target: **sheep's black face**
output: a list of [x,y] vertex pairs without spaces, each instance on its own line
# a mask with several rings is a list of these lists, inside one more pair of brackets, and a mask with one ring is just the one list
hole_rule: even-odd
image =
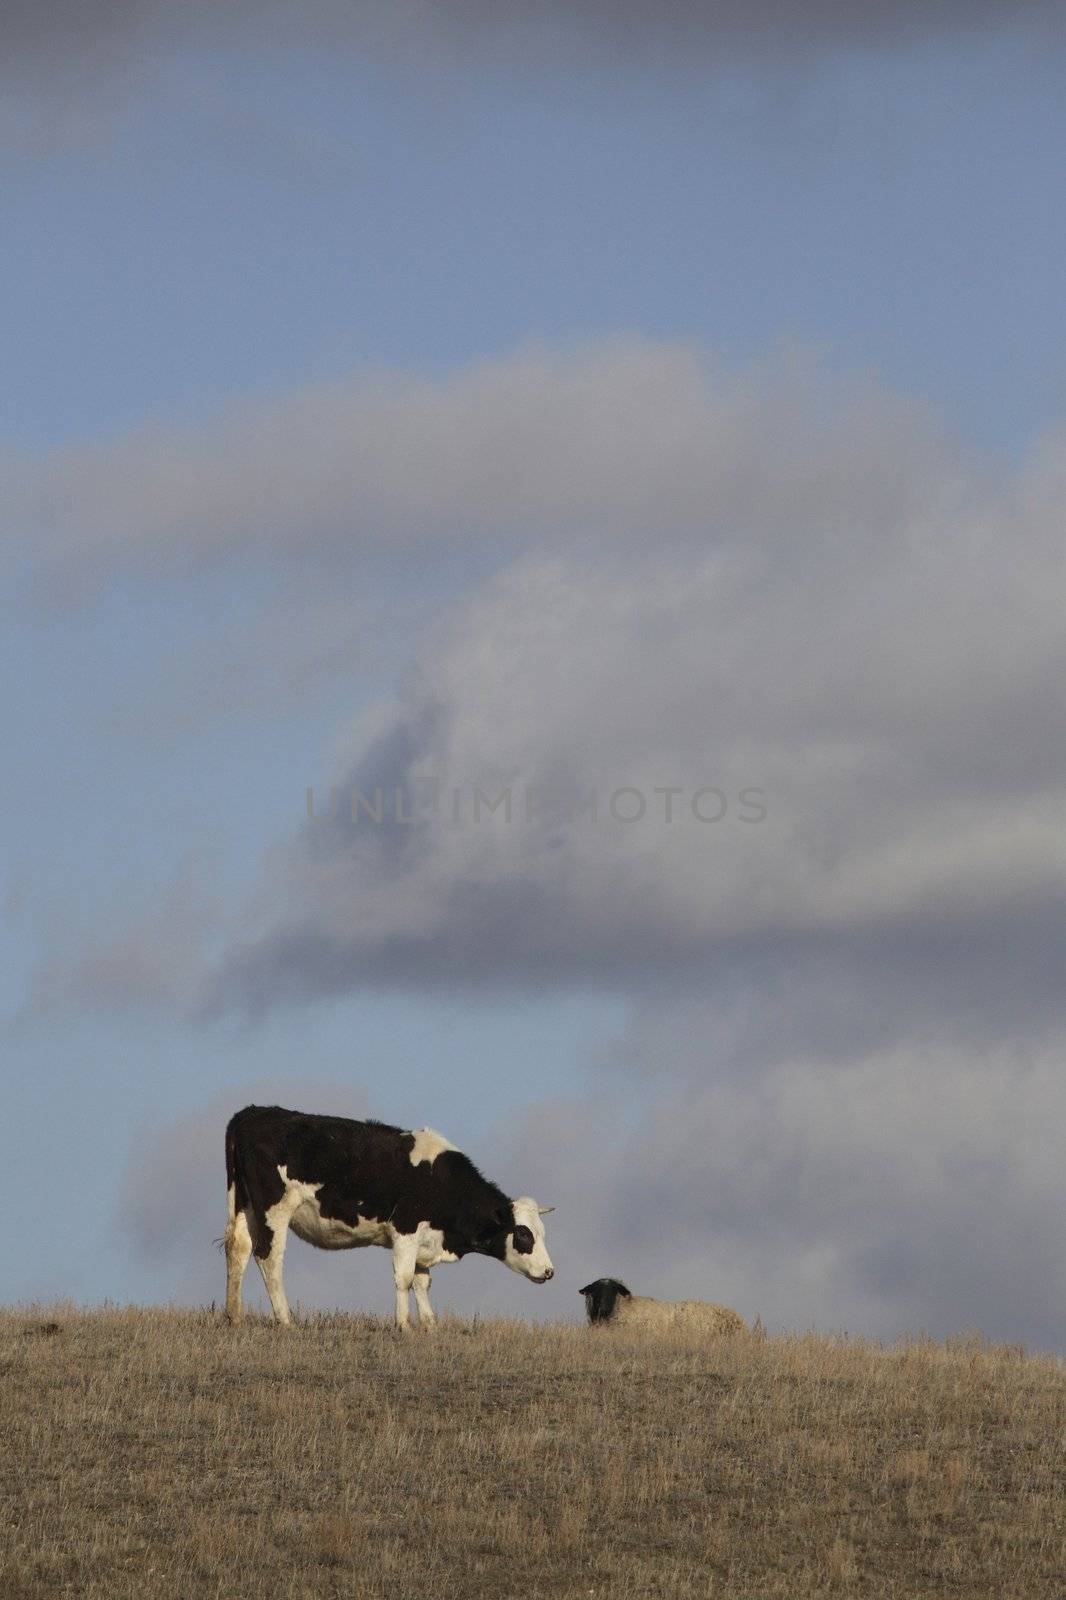
[[585,1286],[580,1292],[585,1298],[588,1317],[591,1324],[609,1320],[613,1314],[619,1295],[629,1298],[631,1293],[626,1286],[618,1280],[611,1278],[601,1278]]

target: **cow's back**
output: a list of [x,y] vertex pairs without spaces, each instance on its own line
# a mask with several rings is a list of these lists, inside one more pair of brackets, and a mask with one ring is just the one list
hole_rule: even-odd
[[281,1197],[285,1186],[281,1171],[291,1180],[312,1184],[347,1210],[353,1199],[365,1204],[373,1215],[387,1214],[404,1182],[404,1130],[377,1122],[294,1111],[283,1107],[250,1105],[234,1115],[226,1129],[227,1167],[232,1159],[238,1208],[249,1204],[262,1214]]
[[252,1105],[235,1114],[226,1130],[227,1167],[232,1153],[237,1209],[249,1206],[261,1217],[283,1196],[286,1180],[316,1186],[316,1200],[323,1216],[354,1226],[361,1221],[389,1221],[401,1233],[413,1231],[423,1220],[448,1230],[460,1212],[490,1214],[508,1203],[502,1192],[482,1177],[468,1157],[430,1129],[413,1132],[370,1119],[361,1120]]

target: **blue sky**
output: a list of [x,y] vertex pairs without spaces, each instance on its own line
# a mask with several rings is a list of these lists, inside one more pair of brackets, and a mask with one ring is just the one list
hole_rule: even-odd
[[989,445],[1020,445],[1060,410],[1063,343],[1058,308],[1062,115],[1057,59],[1034,59],[1030,45],[978,37],[889,54],[826,59],[795,69],[643,74],[635,64],[606,79],[556,71],[434,74],[306,54],[273,58],[180,53],[146,101],[133,93],[88,148],[6,163],[3,284],[7,312],[5,433],[18,444],[78,439],[156,418],[193,415],[222,397],[379,363],[435,371],[536,338],[565,341],[629,330],[702,342],[740,361],[784,337],[815,342],[844,366],[871,368],[936,406],[951,425]]
[[[965,1195],[990,1162],[1027,1219],[1051,1181],[999,1144],[1003,1105],[1018,1106],[1019,1140],[1058,1110],[1054,987],[985,983],[986,946],[952,965],[939,1010],[919,970],[979,916],[1004,942],[1057,928],[1058,868],[1035,871],[1056,825],[1057,451],[1066,399],[1061,43],[1038,5],[1029,26],[912,26],[853,48],[813,15],[809,45],[774,52],[753,35],[694,35],[672,7],[604,52],[569,50],[550,11],[530,10],[526,43],[477,49],[475,6],[438,60],[410,34],[372,48],[314,11],[299,45],[247,6],[225,32],[200,13],[122,47],[120,26],[99,7],[100,64],[71,76],[95,21],[15,51],[3,175],[5,618],[7,1127],[17,1215],[3,1242],[7,1297],[210,1295],[212,1196],[170,1240],[131,1221],[148,1184],[138,1153],[171,1130],[198,1193],[220,1166],[219,1104],[331,1085],[390,1121],[438,1123],[503,1181],[566,1192],[558,1227],[573,1264],[547,1314],[572,1314],[564,1288],[612,1266],[666,1292],[694,1286],[656,1253],[651,1214],[683,1215],[698,1282],[780,1322],[835,1316],[878,1332],[972,1321],[1007,1334],[1020,1288],[959,1258]],[[761,835],[722,834],[711,887],[705,834],[613,836],[435,835],[411,866],[383,841],[306,847],[304,791],[375,771],[406,782],[395,741],[458,783],[499,780],[760,785],[771,799]],[[873,1164],[906,1189],[927,1081],[945,1128],[914,1189],[934,1198],[963,1164],[936,1253],[920,1260],[904,1213],[849,1241],[810,1174],[831,1169],[842,1214],[855,1209],[869,1150],[815,1109],[848,1070],[865,1117],[885,1127],[880,1095],[910,1111]],[[747,1195],[736,1175],[708,1189],[660,1130],[671,1116],[779,1146],[810,1203],[799,1235],[783,1226],[785,1173]],[[1047,1342],[1066,1297],[1062,1249],[1053,1264],[1035,1253],[1023,1334]],[[307,1269],[307,1297],[346,1302],[344,1261]],[[802,1112],[783,1134],[756,1107],[789,1104],[810,1073]],[[475,1303],[526,1311],[522,1294],[487,1277]]]

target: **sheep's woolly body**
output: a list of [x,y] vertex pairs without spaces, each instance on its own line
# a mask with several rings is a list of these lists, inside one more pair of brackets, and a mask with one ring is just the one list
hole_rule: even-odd
[[747,1325],[737,1312],[723,1305],[698,1301],[666,1302],[643,1296],[631,1295],[618,1300],[609,1324],[622,1328],[657,1330],[669,1328],[680,1330],[718,1334],[746,1333]]

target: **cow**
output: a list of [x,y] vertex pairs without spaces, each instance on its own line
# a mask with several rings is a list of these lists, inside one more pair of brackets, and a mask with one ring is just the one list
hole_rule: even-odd
[[409,1328],[409,1292],[413,1287],[420,1326],[429,1328],[436,1319],[429,1301],[430,1268],[473,1254],[491,1256],[534,1283],[543,1284],[554,1276],[540,1217],[554,1209],[525,1196],[513,1200],[483,1177],[470,1159],[433,1129],[404,1130],[373,1120],[364,1121],[251,1105],[233,1115],[225,1134],[229,1221],[223,1238],[227,1265],[227,1315],[232,1325],[241,1322],[241,1281],[253,1253],[261,1271],[276,1321],[285,1326],[292,1321],[281,1274],[288,1231],[322,1249],[343,1249],[376,1246],[392,1249],[398,1329]]

